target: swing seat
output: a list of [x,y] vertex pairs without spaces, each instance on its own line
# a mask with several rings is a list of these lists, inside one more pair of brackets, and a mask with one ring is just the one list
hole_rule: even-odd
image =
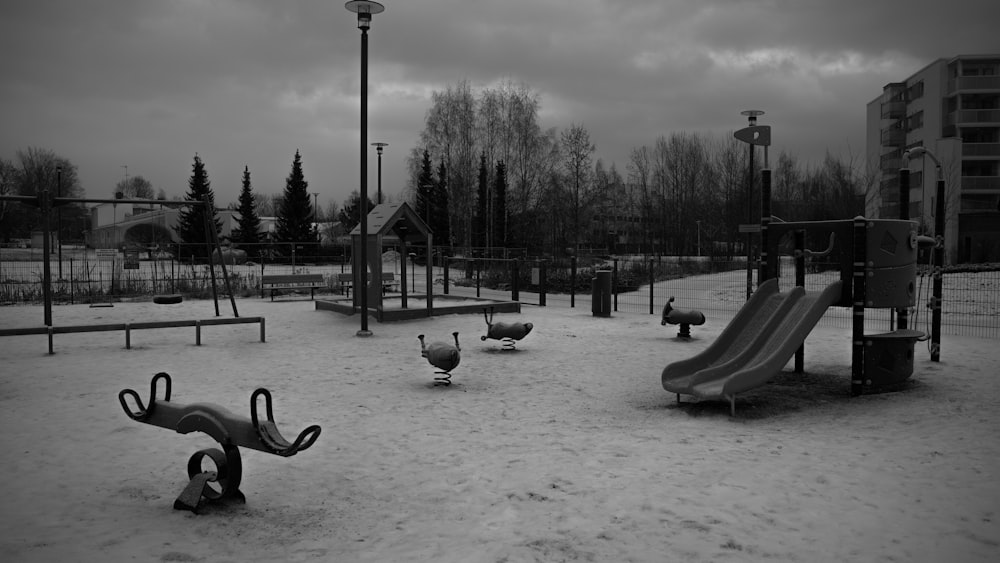
[[179,294],[172,294],[170,295],[158,295],[154,296],[153,301],[156,304],[177,304],[183,302],[183,296]]

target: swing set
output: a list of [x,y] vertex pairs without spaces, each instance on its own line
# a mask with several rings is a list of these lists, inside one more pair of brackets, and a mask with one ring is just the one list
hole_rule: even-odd
[[[0,195],[0,200],[14,201],[36,206],[41,209],[43,237],[43,274],[42,278],[44,313],[44,327],[38,328],[6,329],[0,330],[0,336],[36,334],[49,334],[49,353],[53,354],[51,338],[53,333],[103,331],[124,329],[128,333],[129,324],[121,325],[82,325],[70,327],[54,327],[52,323],[52,284],[50,263],[52,250],[50,241],[51,223],[51,213],[53,208],[72,203],[124,203],[179,206],[196,205],[212,205],[207,195],[202,201],[185,200],[168,202],[160,200],[52,197],[48,189],[44,189],[36,196]],[[229,296],[234,318],[223,323],[221,319],[197,321],[173,321],[169,323],[172,327],[178,322],[184,325],[197,326],[213,324],[261,323],[261,341],[264,341],[264,319],[260,317],[240,318],[237,309],[225,263],[220,260],[225,288]],[[217,233],[211,224],[211,214],[205,213],[206,244],[208,252],[208,261],[216,317],[220,316],[218,297],[218,288],[215,274],[213,249],[217,250],[221,258],[221,247]],[[153,301],[159,303],[171,303],[178,302],[175,296],[157,296]],[[162,328],[154,325],[163,323],[145,323],[151,325],[140,328]],[[106,305],[91,304],[91,306],[111,306],[109,301]]]

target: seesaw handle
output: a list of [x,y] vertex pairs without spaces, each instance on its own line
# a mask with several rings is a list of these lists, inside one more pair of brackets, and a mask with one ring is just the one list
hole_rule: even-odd
[[[150,386],[150,397],[148,407],[143,404],[138,394],[133,389],[124,389],[119,394],[119,401],[125,412],[132,420],[144,421],[151,415],[155,407],[158,381],[162,379],[165,383],[165,392],[164,401],[170,401],[172,386],[170,375],[165,372],[159,372],[152,378]],[[131,397],[137,406],[137,410],[130,409],[125,397]]]

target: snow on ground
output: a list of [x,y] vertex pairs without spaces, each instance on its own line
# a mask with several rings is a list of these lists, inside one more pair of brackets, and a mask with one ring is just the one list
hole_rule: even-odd
[[[768,385],[738,397],[736,418],[724,402],[678,403],[659,383],[663,366],[706,348],[727,321],[710,317],[686,342],[654,315],[616,313],[610,318],[592,317],[589,307],[525,307],[521,314],[497,314],[495,321],[531,321],[536,329],[508,353],[495,341],[481,341],[486,326],[482,315],[454,315],[383,324],[370,320],[371,338],[356,337],[361,319],[315,309],[309,299],[237,300],[240,316],[265,316],[267,340],[261,344],[256,325],[205,327],[198,347],[191,327],[134,331],[127,351],[121,331],[55,335],[55,355],[48,355],[46,336],[0,337],[0,475],[0,548],[6,561],[457,561],[993,561],[1000,552],[1000,397],[1000,349],[994,340],[943,336],[941,363],[932,363],[922,343],[917,345],[914,377],[900,392],[850,397],[850,332],[819,326],[806,341],[806,374],[781,374]],[[271,390],[277,424],[287,438],[316,423],[323,429],[314,446],[288,459],[243,448],[243,504],[207,506],[198,514],[171,508],[187,482],[186,461],[195,451],[217,445],[202,432],[184,435],[128,419],[118,402],[119,390],[134,389],[146,402],[152,376],[161,370],[172,375],[174,403],[212,402],[247,417],[250,394],[259,386]],[[56,306],[53,325],[215,317],[213,302],[186,300],[183,304],[119,303],[111,308]],[[458,330],[463,356],[450,387],[433,386],[434,369],[421,357],[417,335],[448,341]],[[0,307],[0,328],[41,326],[41,306]],[[222,316],[232,316],[228,300],[220,302]]]

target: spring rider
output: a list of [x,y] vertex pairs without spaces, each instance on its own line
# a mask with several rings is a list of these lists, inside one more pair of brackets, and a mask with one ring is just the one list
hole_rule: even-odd
[[516,322],[511,323],[499,322],[494,323],[493,319],[494,307],[483,309],[485,319],[487,326],[487,334],[481,337],[482,342],[488,339],[493,339],[502,341],[502,350],[515,350],[515,342],[521,340],[530,333],[533,328],[533,324],[529,322],[528,323]]
[[458,366],[461,360],[461,350],[458,338],[459,334],[457,331],[452,333],[455,344],[437,341],[426,345],[424,334],[418,335],[421,347],[421,356],[427,359],[428,363],[438,369],[434,374],[440,376],[434,378],[434,385],[451,386],[451,371]]
[[663,309],[661,322],[661,326],[665,326],[666,324],[681,325],[677,336],[680,338],[691,338],[690,326],[694,325],[698,326],[704,324],[705,320],[704,314],[696,310],[679,310],[672,307],[674,296],[671,296]]
[[[309,426],[292,442],[288,442],[277,429],[274,421],[271,395],[267,389],[259,388],[252,393],[250,401],[251,418],[239,417],[222,407],[211,403],[194,403],[186,405],[171,402],[171,378],[166,372],[159,372],[152,378],[149,403],[146,407],[133,389],[124,389],[119,394],[119,400],[126,414],[133,420],[173,430],[182,434],[201,431],[218,441],[223,450],[212,448],[198,451],[189,458],[187,469],[190,482],[174,503],[174,509],[197,512],[203,500],[218,502],[234,499],[245,503],[245,496],[239,489],[242,473],[242,462],[238,447],[242,446],[284,457],[289,457],[311,446],[322,430],[316,425]],[[259,418],[257,403],[260,396],[265,398],[266,421]],[[205,471],[201,464],[207,456],[215,465],[217,471]],[[164,399],[156,399],[159,381],[165,384]],[[135,409],[129,406],[127,398],[135,402]]]

